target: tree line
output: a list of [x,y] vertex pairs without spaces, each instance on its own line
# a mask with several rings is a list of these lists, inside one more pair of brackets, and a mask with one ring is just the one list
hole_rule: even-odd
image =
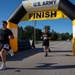
[[[34,37],[35,35],[36,38],[36,42],[37,40],[41,40],[40,36],[41,38],[42,35],[42,30],[38,28],[35,28],[33,27],[35,26],[31,26],[29,25],[23,28],[22,26],[18,27],[18,39],[34,39]],[[72,34],[67,33],[69,32],[63,33],[57,33],[56,31],[52,30],[51,30],[50,26],[43,26],[48,29],[48,33],[49,32],[51,36],[51,40],[55,41],[59,40],[57,41],[61,40],[59,41],[63,40],[67,40],[67,39],[71,40],[72,38]],[[37,34],[34,35],[34,29],[35,29],[35,33]]]

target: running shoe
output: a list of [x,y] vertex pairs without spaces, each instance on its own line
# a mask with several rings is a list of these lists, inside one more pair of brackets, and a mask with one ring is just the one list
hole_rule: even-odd
[[6,65],[1,65],[0,70],[5,70],[6,69]]
[[50,48],[48,51],[51,52]]
[[45,57],[49,55],[47,54],[46,52]]

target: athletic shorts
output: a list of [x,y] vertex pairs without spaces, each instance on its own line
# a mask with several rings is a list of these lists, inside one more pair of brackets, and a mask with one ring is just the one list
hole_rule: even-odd
[[43,42],[43,46],[45,46],[49,47],[49,41],[48,40],[44,40]]
[[11,47],[10,46],[9,44],[1,44],[0,42],[0,51],[3,49],[9,51]]

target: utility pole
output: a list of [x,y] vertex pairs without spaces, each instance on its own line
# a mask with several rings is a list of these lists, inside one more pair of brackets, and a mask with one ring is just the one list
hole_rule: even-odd
[[36,19],[34,22],[34,45],[36,42]]

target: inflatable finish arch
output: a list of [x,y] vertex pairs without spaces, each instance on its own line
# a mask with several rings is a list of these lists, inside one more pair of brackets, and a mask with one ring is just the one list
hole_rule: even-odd
[[[47,10],[45,11],[50,10],[58,10],[62,11],[65,15],[71,19],[73,23],[73,53],[75,56],[75,5],[74,5],[68,0],[36,0],[38,1],[34,0],[25,0],[27,1],[23,1],[19,6],[8,19],[7,22],[8,20],[8,28],[10,28],[13,32],[15,36],[15,39],[14,40],[10,40],[10,43],[15,53],[16,52],[18,51],[18,38],[16,37],[18,37],[17,33],[19,33],[17,31],[18,25],[17,25],[25,15],[29,12],[33,12],[37,11],[35,12],[42,11]],[[15,46],[14,44],[15,41]]]

